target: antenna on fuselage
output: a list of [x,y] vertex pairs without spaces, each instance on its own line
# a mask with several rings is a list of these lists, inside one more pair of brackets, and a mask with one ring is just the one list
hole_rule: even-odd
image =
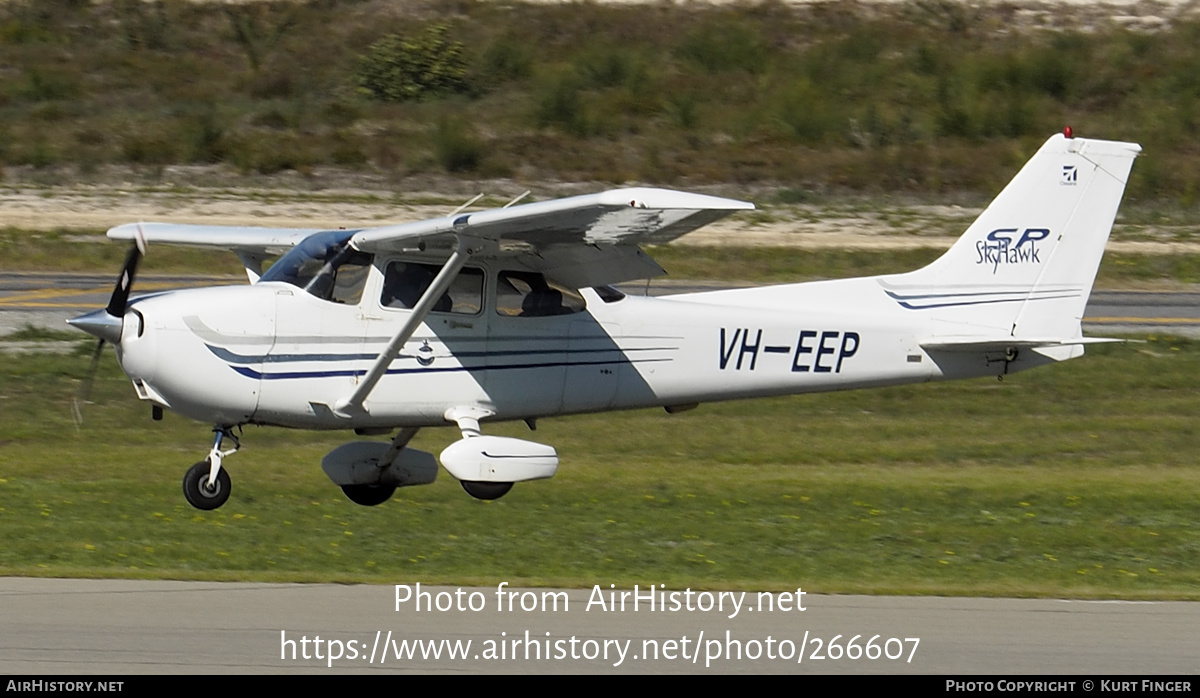
[[507,208],[517,203],[526,197],[531,193],[531,190],[527,190],[508,202],[501,208]]
[[483,197],[485,194],[481,192],[477,195],[447,214],[447,217],[453,216],[459,213]]

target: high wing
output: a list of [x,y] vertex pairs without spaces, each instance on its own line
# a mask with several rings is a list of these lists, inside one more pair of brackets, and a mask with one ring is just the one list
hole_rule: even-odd
[[411,246],[416,241],[424,240],[428,244],[448,242],[454,234],[467,234],[474,238],[523,242],[541,250],[564,244],[608,245],[665,243],[738,210],[755,209],[752,203],[717,197],[655,188],[627,188],[479,212],[458,214],[436,219],[360,231],[353,239],[356,248],[370,252]]
[[107,230],[107,237],[114,240],[137,241],[142,245],[153,242],[186,246],[225,249],[236,253],[245,267],[252,283],[257,281],[262,272],[262,264],[266,259],[281,255],[309,236],[324,231],[320,229],[297,229],[158,223],[126,223]]
[[[452,251],[461,235],[493,246],[494,252],[527,253],[523,261],[531,267],[561,281],[581,288],[660,275],[664,270],[638,248],[642,244],[663,244],[734,212],[755,208],[750,202],[655,188],[625,188],[590,194],[376,228],[361,229],[354,233],[351,244],[361,251],[373,253],[411,249]],[[285,229],[149,223],[122,225],[107,231],[111,239],[154,242],[230,249],[239,255],[254,281],[264,259],[288,249],[321,229]]]
[[536,256],[526,260],[537,270],[570,285],[586,287],[662,275],[662,268],[638,248],[642,244],[663,244],[739,210],[753,210],[754,204],[725,198],[653,188],[629,188],[492,210],[456,215],[420,222],[360,231],[351,242],[359,250],[371,252],[418,246],[453,248],[457,235],[503,244],[527,245]]
[[153,242],[202,247],[217,247],[236,251],[240,250],[281,254],[312,234],[325,231],[321,229],[298,229],[157,223],[127,223],[112,228],[106,233],[110,239],[132,241],[140,234],[148,242]]

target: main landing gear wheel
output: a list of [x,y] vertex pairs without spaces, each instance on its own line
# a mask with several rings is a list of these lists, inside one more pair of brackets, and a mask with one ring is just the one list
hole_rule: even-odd
[[210,470],[210,465],[208,461],[202,461],[190,467],[183,479],[183,492],[186,499],[193,507],[202,510],[213,510],[219,508],[228,500],[231,490],[231,480],[225,469],[218,470],[216,481],[210,486],[208,482]]
[[496,500],[508,493],[514,485],[510,482],[465,481],[459,481],[464,490],[473,497],[482,500]]
[[349,500],[363,506],[374,506],[384,503],[394,494],[396,487],[392,485],[345,485],[340,487]]

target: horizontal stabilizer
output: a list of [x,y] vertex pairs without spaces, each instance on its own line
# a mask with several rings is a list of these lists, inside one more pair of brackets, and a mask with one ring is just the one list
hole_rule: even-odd
[[928,352],[960,354],[966,353],[977,354],[1002,353],[1009,357],[1014,356],[1024,350],[1029,350],[1054,361],[1065,361],[1083,355],[1084,345],[1104,343],[1121,342],[1125,340],[1110,338],[1082,337],[1055,339],[1017,339],[1010,337],[991,339],[965,338],[961,341],[947,340],[943,338],[933,342],[922,343],[921,347]]
[[1003,351],[1010,349],[1035,349],[1105,343],[1124,342],[1125,340],[1114,338],[1082,337],[1058,339],[1017,339],[1010,337],[983,339],[973,337],[957,341],[940,337],[938,341],[921,343],[921,348],[931,351],[970,352]]

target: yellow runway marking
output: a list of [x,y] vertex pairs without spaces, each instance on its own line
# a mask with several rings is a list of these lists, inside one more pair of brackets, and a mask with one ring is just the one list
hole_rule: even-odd
[[[70,302],[70,299],[76,299],[82,296],[101,294],[106,295],[110,294],[113,287],[109,285],[90,288],[68,289],[41,289],[15,293],[0,298],[0,307],[28,307],[32,308],[57,307],[74,307],[82,304],[76,302]],[[137,285],[137,292],[177,289],[204,286],[204,281],[193,284],[145,283]],[[58,302],[42,302],[50,299],[62,299]],[[95,305],[92,303],[83,305]]]
[[103,288],[96,289],[47,289],[14,294],[0,299],[0,305],[46,305],[28,302],[53,298],[63,298],[87,295],[103,292]]
[[[73,303],[65,302],[59,303],[37,302],[28,302],[14,305],[13,307],[20,308],[60,308],[67,309],[91,307],[101,308],[105,307],[105,304],[95,304]],[[4,307],[4,303],[0,302],[0,307]]]

